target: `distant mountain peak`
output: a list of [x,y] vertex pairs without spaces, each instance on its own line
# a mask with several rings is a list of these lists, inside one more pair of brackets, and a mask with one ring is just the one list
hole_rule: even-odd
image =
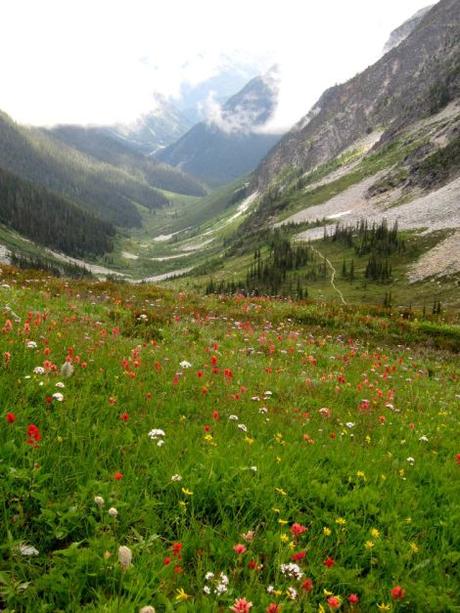
[[222,105],[218,103],[213,95],[209,96],[205,110],[207,124],[227,134],[247,134],[256,132],[272,118],[277,105],[279,89],[279,81],[277,68],[273,67],[266,74],[252,78],[238,93],[231,97]]

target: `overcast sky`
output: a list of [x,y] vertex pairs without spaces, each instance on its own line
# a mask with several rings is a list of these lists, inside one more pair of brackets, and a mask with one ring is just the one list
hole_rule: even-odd
[[155,90],[168,96],[178,96],[182,82],[198,83],[216,73],[224,62],[233,61],[256,66],[262,72],[277,62],[281,76],[281,92],[276,122],[279,127],[288,127],[305,114],[325,88],[349,78],[378,59],[390,32],[419,9],[430,4],[428,0],[224,0],[1,0],[2,30],[0,40],[1,85],[0,107],[18,121],[31,124],[76,123],[109,123],[132,120],[152,107],[152,94]]

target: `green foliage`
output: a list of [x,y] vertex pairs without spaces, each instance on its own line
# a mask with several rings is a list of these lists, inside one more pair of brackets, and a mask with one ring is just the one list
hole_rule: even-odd
[[141,225],[141,217],[135,205],[137,203],[151,209],[163,206],[168,203],[168,199],[160,192],[141,180],[131,177],[128,173],[93,159],[67,146],[40,130],[18,126],[6,114],[0,113],[0,167],[14,174],[63,196],[95,214],[117,225],[131,227]]
[[[179,294],[149,286],[53,279],[43,274],[3,267],[0,294],[22,321],[16,321],[5,309],[0,338],[0,495],[2,514],[0,529],[0,602],[4,611],[137,613],[148,604],[160,611],[227,611],[241,596],[254,603],[253,611],[265,611],[271,601],[281,605],[286,612],[327,610],[328,593],[341,597],[345,611],[350,593],[359,595],[359,610],[372,611],[383,604],[396,610],[454,612],[458,601],[459,516],[455,394],[460,371],[458,357],[460,330],[454,319],[439,315],[403,319],[397,309],[352,307],[250,297],[200,297],[193,293]],[[204,593],[206,572],[226,573],[229,589],[218,595]],[[280,567],[298,553],[302,580],[285,577]],[[289,262],[293,251],[280,237],[273,247],[277,261]],[[119,546],[129,547],[133,562],[123,569],[119,561]],[[75,368],[67,379],[58,370],[67,358]],[[164,445],[149,437],[150,430],[164,429]],[[391,600],[391,589],[398,585],[405,591],[401,600]],[[305,532],[296,535],[291,529],[295,523],[305,526]],[[233,547],[243,542],[247,550],[237,555]],[[301,586],[308,576],[313,581],[309,592]],[[294,600],[289,599],[288,586],[298,590]],[[151,338],[149,329],[161,330],[161,337]],[[31,423],[41,435],[31,440]]]
[[22,180],[10,173],[0,169],[0,223],[15,230],[24,236],[41,245],[52,248],[73,256],[99,255],[112,250],[112,241],[115,231],[112,225],[97,218],[64,198],[53,193],[43,188]]
[[67,144],[98,160],[118,167],[154,187],[176,193],[194,196],[204,196],[206,192],[202,184],[191,176],[174,167],[160,163],[153,158],[136,152],[130,146],[111,135],[103,128],[85,128],[78,126],[58,126],[50,131],[52,135]]

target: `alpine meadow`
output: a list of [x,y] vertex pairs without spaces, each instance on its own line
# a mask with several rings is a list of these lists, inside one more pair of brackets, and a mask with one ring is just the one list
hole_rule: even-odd
[[287,0],[285,6],[237,1],[230,7],[199,0],[192,6],[179,0],[160,7],[143,0],[96,3],[69,1],[65,14],[50,0],[40,3],[6,2],[4,39],[0,44],[5,69],[0,120],[0,610],[5,613],[385,613],[457,613],[460,606],[460,1],[442,0],[428,7],[420,0],[370,6],[363,0],[300,4]]

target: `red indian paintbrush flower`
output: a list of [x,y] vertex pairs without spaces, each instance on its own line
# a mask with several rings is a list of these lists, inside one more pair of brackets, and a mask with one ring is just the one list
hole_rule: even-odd
[[290,529],[293,536],[298,537],[300,536],[307,531],[306,527],[298,523],[293,523]]
[[26,442],[30,445],[34,447],[38,446],[38,442],[42,439],[41,434],[39,428],[34,424],[30,424],[27,428],[27,432],[28,438]]
[[405,590],[399,585],[392,588],[390,593],[393,600],[402,600],[405,596]]
[[13,424],[16,420],[16,415],[12,412],[8,412],[6,415],[6,421],[11,424],[12,422]]
[[246,551],[246,546],[243,544],[237,544],[233,546],[233,550],[239,555],[241,555],[245,553]]

